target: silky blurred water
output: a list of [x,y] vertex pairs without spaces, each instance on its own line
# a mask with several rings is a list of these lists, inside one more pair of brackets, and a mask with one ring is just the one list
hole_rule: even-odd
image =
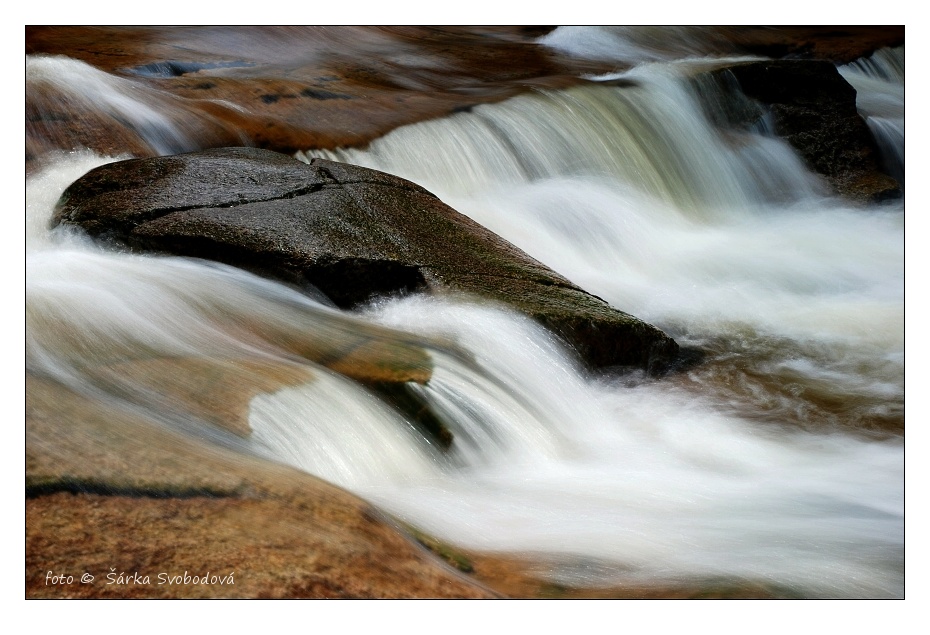
[[[394,131],[364,149],[303,153],[361,164],[411,179],[592,293],[672,334],[680,344],[704,350],[703,364],[659,379],[634,372],[590,373],[562,343],[526,317],[466,298],[415,297],[374,303],[357,314],[345,314],[291,289],[231,268],[194,260],[115,253],[74,234],[46,227],[63,188],[88,169],[116,158],[72,152],[33,175],[27,181],[27,369],[54,376],[75,389],[105,394],[183,419],[147,386],[102,384],[93,369],[157,358],[194,359],[217,364],[246,359],[299,368],[313,378],[253,397],[250,410],[251,439],[233,443],[241,450],[285,462],[349,488],[402,519],[464,548],[556,555],[564,565],[550,572],[556,582],[587,585],[692,583],[714,579],[761,583],[809,597],[903,597],[904,215],[902,202],[863,209],[831,196],[786,144],[760,130],[724,136],[709,123],[688,78],[698,62],[664,62],[665,56],[643,54],[640,66],[584,87],[531,94]],[[413,388],[443,419],[456,437],[449,453],[428,444],[411,423],[362,385],[295,352],[340,341],[362,330],[374,339],[427,351],[433,367],[430,382]],[[168,146],[179,142],[161,118],[137,111]],[[617,33],[599,34],[587,44],[601,51]],[[868,85],[860,81],[861,109],[870,113]]]

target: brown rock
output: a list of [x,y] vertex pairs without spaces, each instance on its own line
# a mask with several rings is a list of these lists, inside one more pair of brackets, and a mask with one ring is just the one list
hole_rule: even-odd
[[[495,594],[440,561],[404,534],[390,520],[353,495],[299,471],[212,444],[203,435],[189,435],[145,418],[136,412],[80,394],[48,380],[27,375],[26,544],[26,596],[30,598],[289,597],[436,597],[485,598]],[[181,577],[185,574],[233,576],[233,584],[159,584],[158,573]],[[47,572],[76,575],[88,573],[96,577],[93,584],[48,585]],[[149,575],[149,583],[107,584],[109,574],[138,573],[136,580]]]
[[361,146],[399,126],[441,116],[482,103],[497,102],[535,87],[560,87],[578,84],[581,73],[611,70],[603,64],[565,58],[533,41],[542,31],[515,27],[78,27],[35,26],[26,28],[26,53],[33,56],[62,55],[84,62],[124,83],[124,90],[145,95],[144,101],[151,102],[183,132],[184,138],[168,148],[154,146],[127,118],[95,104],[72,100],[68,88],[33,79],[27,69],[27,164],[34,164],[50,151],[87,147],[106,154],[130,151],[138,157],[233,145],[251,145],[289,153],[304,149]]
[[[291,154],[298,150],[361,146],[399,126],[446,115],[479,104],[499,101],[533,88],[562,88],[581,83],[581,75],[617,71],[619,64],[572,58],[534,42],[552,27],[136,27],[26,26],[27,55],[63,55],[88,64],[131,85],[182,131],[184,138],[159,149],[121,114],[70,98],[66,89],[32,79],[27,69],[26,120],[27,170],[52,152],[84,147],[112,155],[124,152],[145,156],[232,145],[252,145]],[[820,26],[778,27],[742,26],[702,28],[710,52],[723,56],[749,52],[777,58],[789,56],[846,63],[885,47],[904,43],[903,26]]]
[[109,392],[137,402],[144,397],[159,402],[151,405],[161,411],[190,415],[244,437],[251,435],[248,419],[250,400],[259,393],[274,393],[282,387],[312,382],[313,374],[303,365],[257,359],[225,360],[189,358],[155,358],[144,360],[138,360],[86,369],[85,373]]
[[880,48],[901,46],[906,38],[904,25],[854,26],[822,26],[743,26],[713,27],[721,39],[726,41],[739,50],[767,57],[827,60],[837,64],[846,64],[862,57],[867,57]]

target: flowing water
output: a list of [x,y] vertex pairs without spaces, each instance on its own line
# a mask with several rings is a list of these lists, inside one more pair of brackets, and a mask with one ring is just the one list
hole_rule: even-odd
[[[27,181],[27,367],[101,398],[139,403],[170,423],[196,418],[140,386],[113,388],[86,369],[150,358],[257,359],[306,369],[314,379],[253,397],[248,441],[214,430],[215,441],[290,464],[350,489],[410,523],[464,548],[542,554],[558,564],[547,571],[559,585],[676,584],[722,579],[758,583],[810,597],[898,597],[904,595],[904,317],[903,202],[861,209],[830,195],[785,144],[764,130],[722,134],[709,123],[691,75],[715,61],[644,56],[635,68],[565,91],[541,91],[397,130],[361,149],[305,153],[369,166],[409,178],[591,292],[705,352],[704,362],[688,371],[655,379],[631,372],[592,374],[556,339],[525,316],[456,298],[417,297],[380,301],[351,316],[278,284],[236,270],[193,260],[112,253],[69,232],[46,230],[55,200],[67,185],[90,168],[116,158],[73,152]],[[416,388],[450,426],[456,440],[449,454],[439,451],[361,384],[296,356],[280,342],[303,336],[333,343],[363,329],[382,340],[427,350],[435,367],[429,384]],[[872,99],[872,79],[865,66],[843,69],[858,88],[862,113],[882,119],[884,97]],[[903,91],[903,75],[879,79],[885,92]],[[594,40],[599,56],[609,41]]]
[[872,56],[840,68],[840,73],[857,91],[857,106],[875,137],[887,171],[904,187],[904,46],[893,49],[885,49],[878,51]]

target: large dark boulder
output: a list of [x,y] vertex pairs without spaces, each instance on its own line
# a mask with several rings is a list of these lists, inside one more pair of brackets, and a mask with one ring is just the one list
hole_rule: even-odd
[[106,165],[89,172],[65,191],[51,224],[78,225],[95,237],[143,250],[210,259],[245,268],[298,285],[312,285],[341,307],[351,308],[379,295],[420,291],[457,292],[501,303],[526,313],[559,334],[593,367],[620,365],[661,371],[678,355],[678,345],[663,332],[589,294],[415,184],[391,175],[361,167],[317,159],[309,165],[287,156],[254,148],[227,148],[166,157],[129,160]]
[[900,196],[899,184],[880,168],[876,142],[856,108],[856,91],[839,73],[831,62],[811,60],[769,60],[733,64],[713,70],[698,79],[698,86],[703,86],[706,99],[709,91],[716,93],[711,115],[719,125],[739,128],[755,124],[765,113],[771,117],[772,132],[792,145],[811,169],[825,178],[837,193],[861,202],[876,202]]

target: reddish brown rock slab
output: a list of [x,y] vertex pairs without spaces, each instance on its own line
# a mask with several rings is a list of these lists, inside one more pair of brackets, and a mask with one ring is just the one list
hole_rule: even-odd
[[826,60],[839,64],[847,64],[861,57],[867,57],[880,48],[901,46],[905,41],[905,29],[904,25],[802,26],[731,26],[715,28],[721,38],[739,49],[755,54],[776,59],[789,57],[793,58]]
[[[498,597],[530,599],[756,599],[792,597],[790,593],[758,582],[731,580],[613,584],[597,586],[552,581],[565,563],[543,555],[482,553],[459,550],[426,539],[439,558],[382,529],[383,517],[379,513],[321,521],[315,513],[320,504],[296,498],[285,501],[229,498],[148,498],[61,493],[26,500],[26,598],[296,598],[315,599],[354,598],[442,598],[487,599]],[[72,576],[72,583],[54,584],[55,576]]]
[[567,58],[533,41],[545,30],[505,27],[36,27],[26,28],[26,54],[68,56],[136,84],[171,104],[166,113],[184,127],[193,145],[160,151],[144,141],[117,116],[88,109],[69,112],[66,101],[47,95],[27,81],[27,161],[34,164],[50,151],[86,147],[112,155],[114,148],[145,156],[228,145],[252,145],[288,153],[308,149],[363,145],[401,125],[446,115],[479,104],[502,100],[534,87],[560,87],[578,84],[582,73],[610,70],[616,66]]
[[[208,434],[189,434],[152,420],[135,408],[123,407],[118,400],[102,400],[97,392],[83,394],[47,379],[26,375],[26,597],[493,597],[493,593],[425,550],[382,513],[354,495],[303,472],[212,443]],[[233,571],[235,584],[157,584],[157,574],[185,574],[226,576]],[[95,584],[47,585],[48,572],[67,574],[88,573],[96,578]],[[115,573],[149,575],[150,584],[105,584],[112,567]]]
[[789,590],[771,585],[759,580],[745,580],[725,578],[713,579],[669,580],[614,582],[597,585],[591,583],[559,581],[559,571],[566,566],[565,560],[543,555],[477,553],[469,555],[473,569],[471,576],[509,598],[532,599],[796,599],[797,595]]
[[[406,539],[373,510],[342,507],[333,501],[322,505],[309,491],[284,499],[202,498],[149,498],[62,493],[29,499],[26,506],[26,598],[493,598],[496,594],[440,563],[429,553]],[[49,573],[75,576],[74,584],[48,584]],[[94,577],[92,584],[78,582],[85,573]],[[193,582],[206,576],[207,584]]]
[[763,580],[732,577],[717,577],[677,576],[670,571],[665,579],[658,576],[651,580],[631,577],[621,564],[585,557],[540,553],[519,553],[483,552],[457,548],[420,532],[411,526],[406,529],[421,543],[451,565],[509,598],[536,599],[760,599],[797,597],[796,593]]
[[159,357],[142,360],[137,360],[85,369],[100,385],[113,392],[135,398],[146,395],[167,411],[175,411],[192,416],[242,437],[249,437],[252,431],[248,419],[250,401],[258,394],[273,393],[282,388],[307,383],[313,380],[314,375],[305,365],[258,359],[210,359],[187,357]]

